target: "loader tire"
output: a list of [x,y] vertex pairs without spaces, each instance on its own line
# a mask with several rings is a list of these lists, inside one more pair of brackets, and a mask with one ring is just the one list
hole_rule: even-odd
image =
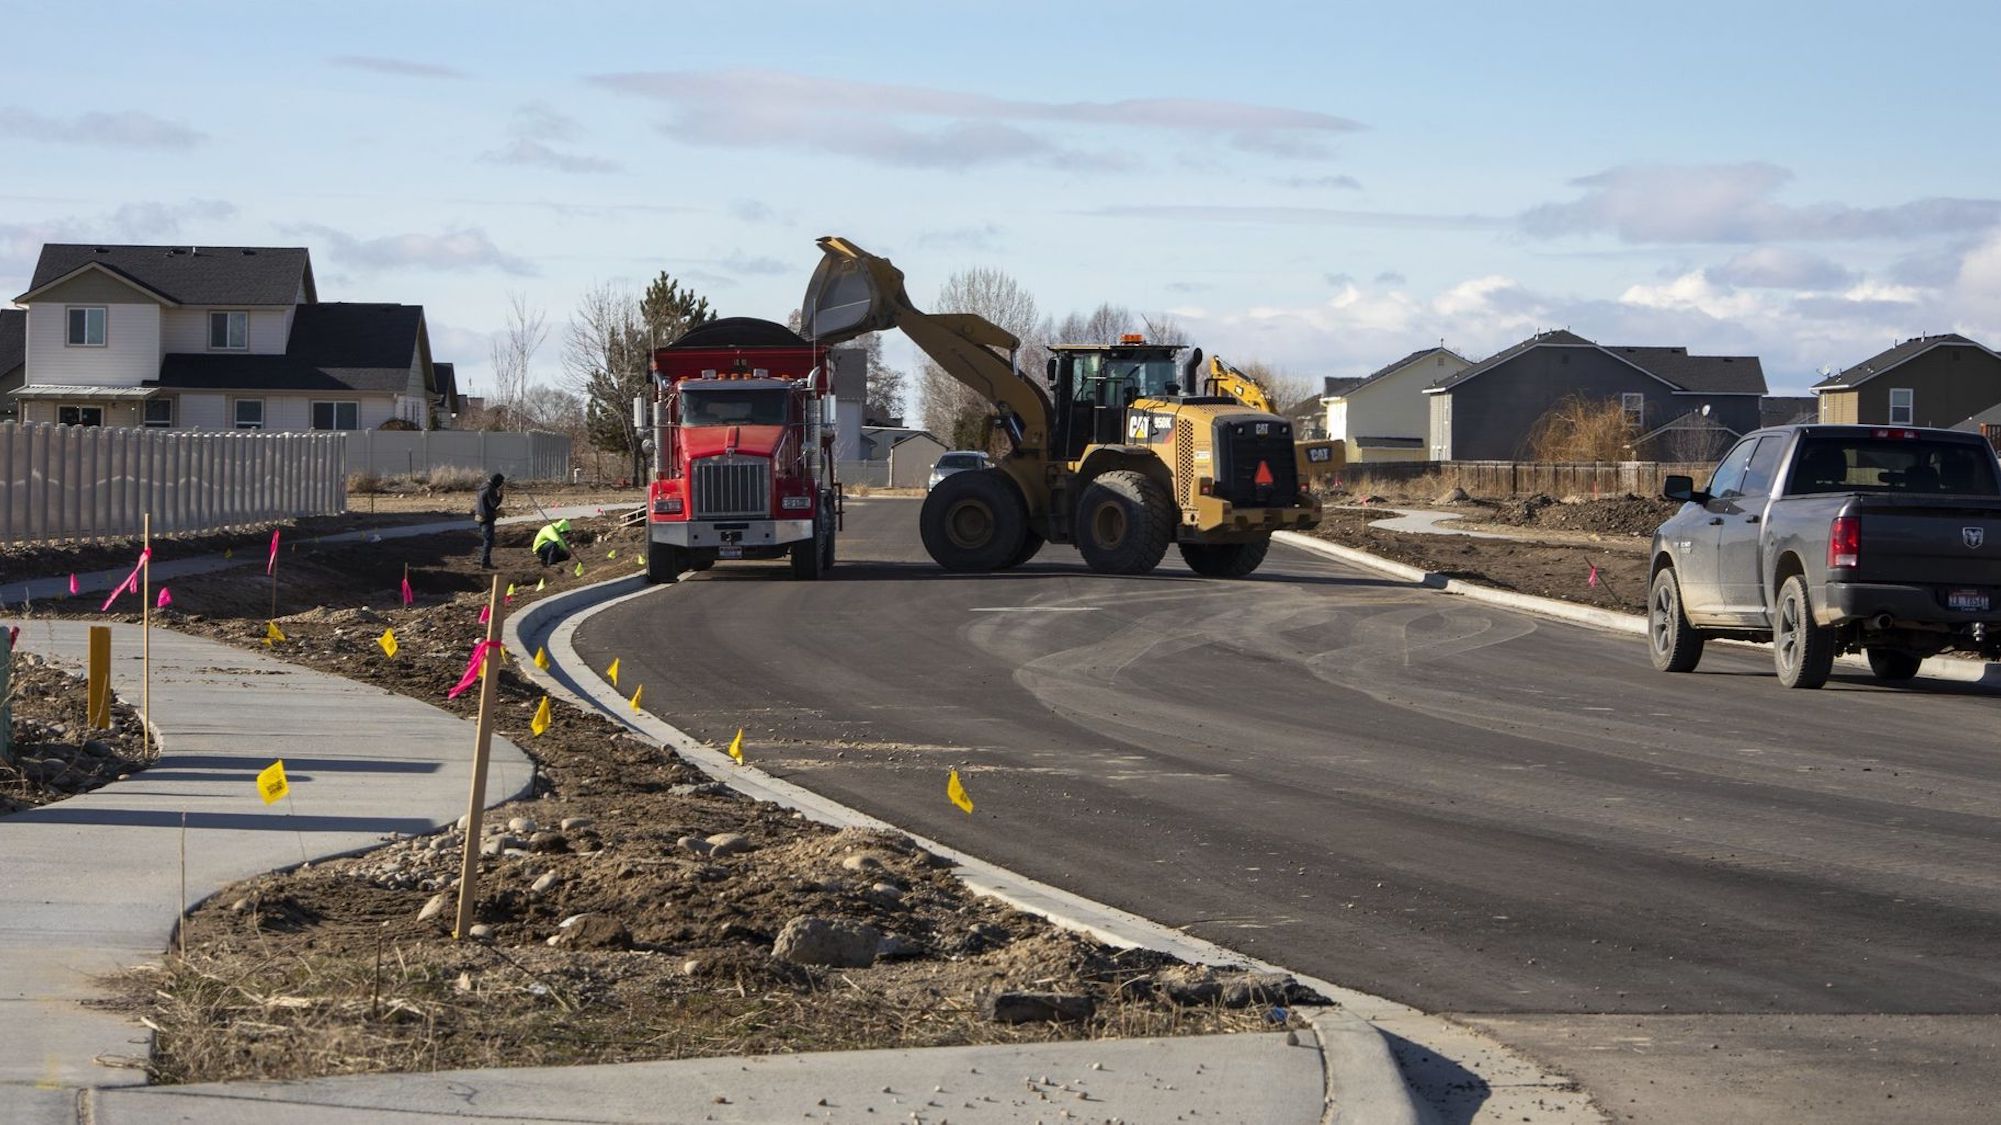
[[1075,521],[1077,545],[1087,564],[1096,572],[1118,574],[1145,574],[1158,566],[1173,535],[1175,516],[1166,491],[1148,476],[1133,470],[1112,470],[1093,479],[1082,492]]
[[1042,535],[1032,530],[1025,532],[1022,546],[1013,559],[1004,565],[1003,569],[1011,569],[1022,565],[1029,561],[1039,552],[1046,542]]
[[1243,578],[1254,572],[1266,558],[1270,544],[1269,535],[1249,542],[1224,544],[1181,543],[1179,547],[1182,557],[1191,570],[1205,577],[1228,578]]
[[1002,569],[1012,564],[1022,549],[1027,529],[1027,506],[1018,486],[1002,469],[993,468],[957,472],[946,477],[926,495],[920,514],[920,534],[927,552],[943,568],[957,572],[982,572]]

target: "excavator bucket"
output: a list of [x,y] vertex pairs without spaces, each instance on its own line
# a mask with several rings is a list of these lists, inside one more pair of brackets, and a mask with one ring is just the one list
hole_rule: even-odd
[[898,302],[907,305],[902,273],[888,262],[837,237],[823,237],[817,241],[824,254],[808,285],[801,309],[804,335],[820,344],[834,345],[868,333],[896,327]]

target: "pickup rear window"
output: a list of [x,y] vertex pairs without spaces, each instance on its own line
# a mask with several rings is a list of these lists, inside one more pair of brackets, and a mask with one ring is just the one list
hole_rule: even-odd
[[1829,437],[1804,439],[1792,465],[1787,490],[1792,495],[1835,492],[1868,492],[1990,496],[2001,495],[1996,479],[1994,456],[1981,444],[1903,439]]

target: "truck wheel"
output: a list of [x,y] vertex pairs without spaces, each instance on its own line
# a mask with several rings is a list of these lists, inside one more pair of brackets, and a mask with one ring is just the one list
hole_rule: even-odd
[[1112,470],[1097,477],[1083,490],[1075,521],[1077,545],[1088,565],[1097,573],[1145,574],[1157,567],[1172,537],[1174,521],[1167,495],[1158,484],[1137,470]]
[[717,559],[712,555],[705,555],[697,557],[692,557],[687,564],[689,570],[693,572],[702,572],[713,568]]
[[1672,567],[1663,567],[1655,576],[1648,602],[1648,628],[1651,663],[1656,670],[1673,673],[1686,673],[1694,670],[1703,654],[1705,638],[1689,624],[1682,606],[1677,577]]
[[1910,653],[1882,647],[1868,647],[1866,654],[1872,673],[1879,679],[1890,682],[1908,681],[1916,676],[1922,663],[1922,658]]
[[1021,548],[1016,554],[1002,569],[1010,569],[1023,565],[1035,556],[1046,543],[1042,535],[1032,530],[1025,532]]
[[689,568],[683,550],[670,544],[648,542],[646,574],[648,581],[654,583],[676,582],[680,573]]
[[1254,572],[1266,558],[1270,544],[1269,535],[1250,542],[1225,544],[1182,543],[1178,546],[1184,562],[1198,575],[1221,578],[1243,578]]
[[1780,683],[1787,688],[1816,689],[1824,685],[1831,672],[1835,645],[1834,629],[1816,624],[1805,580],[1801,575],[1794,575],[1786,580],[1780,591],[1774,640],[1775,662]]
[[803,580],[817,580],[823,574],[825,556],[824,529],[817,527],[815,535],[811,538],[794,542],[790,548],[790,570],[793,578]]
[[822,555],[822,572],[833,569],[836,561],[836,541],[837,531],[834,518],[831,514],[833,505],[832,494],[822,492],[821,499],[820,517],[824,524],[825,537]]
[[1002,469],[992,468],[956,472],[946,477],[926,495],[920,514],[920,533],[927,552],[944,569],[959,572],[983,572],[1006,568],[1021,551],[1027,529],[1027,506],[1016,483]]

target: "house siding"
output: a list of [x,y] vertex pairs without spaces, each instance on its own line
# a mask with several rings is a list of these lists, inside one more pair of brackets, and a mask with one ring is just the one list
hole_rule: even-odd
[[101,407],[103,411],[103,424],[108,427],[134,427],[140,424],[140,406],[131,403],[95,401],[80,398],[74,403],[61,402],[53,400],[32,400],[22,403],[22,422],[57,424],[59,407],[65,405],[87,405]]
[[1855,391],[1830,392],[1820,394],[1818,419],[1821,423],[1834,424],[1855,424],[1857,420],[1857,396]]
[[227,396],[221,392],[182,392],[177,396],[176,417],[176,428],[204,430],[223,430],[232,428],[227,405]]
[[1708,403],[1712,419],[1738,433],[1759,428],[1759,395],[1676,394],[1673,387],[1596,348],[1545,345],[1530,350],[1433,398],[1450,397],[1450,458],[1457,460],[1509,460],[1529,457],[1531,435],[1537,422],[1565,397],[1578,396],[1590,400],[1617,399],[1625,393],[1640,393],[1646,401],[1640,430],[1652,430]]
[[212,311],[244,311],[248,313],[248,346],[245,352],[232,354],[283,354],[286,349],[291,311],[285,308],[232,306],[165,309],[162,319],[163,353],[208,353],[208,314]]
[[[161,360],[160,305],[153,303],[110,303],[80,295],[70,298],[38,298],[28,310],[26,366],[31,384],[137,386],[143,381],[157,377]],[[107,309],[104,347],[71,347],[67,345],[66,306],[100,304]],[[117,287],[128,302],[135,292],[109,279],[96,278]],[[86,276],[62,288],[66,293],[91,277]]]
[[[1429,433],[1431,409],[1423,388],[1466,369],[1471,364],[1458,357],[1434,353],[1420,358],[1344,396],[1339,404],[1330,404],[1330,435],[1343,438],[1349,463],[1391,460],[1425,460],[1425,451],[1365,449],[1355,442],[1359,437],[1397,437],[1425,439]],[[1345,406],[1343,429],[1337,433],[1331,429],[1334,405]]]
[[1981,348],[1949,345],[1934,348],[1862,383],[1846,396],[1854,401],[1855,416],[1845,420],[1860,424],[1889,425],[1889,391],[1895,387],[1913,390],[1913,425],[1929,427],[1951,427],[2001,402],[2001,361]]

